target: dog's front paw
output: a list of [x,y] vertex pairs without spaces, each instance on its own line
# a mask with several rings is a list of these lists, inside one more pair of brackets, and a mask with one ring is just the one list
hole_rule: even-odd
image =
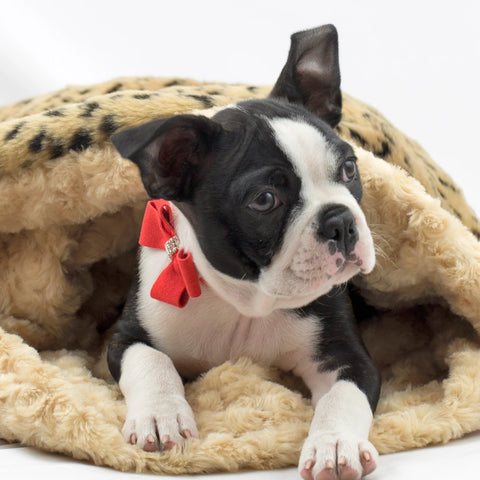
[[177,445],[182,446],[186,439],[198,437],[198,433],[192,410],[183,396],[177,395],[166,395],[156,399],[152,405],[145,405],[140,408],[129,409],[122,433],[126,441],[131,444],[136,445],[146,451],[152,452],[170,449]]
[[360,440],[346,436],[317,433],[309,435],[303,447],[299,463],[299,470],[301,477],[305,480],[357,480],[374,471],[377,465],[378,453],[374,446],[367,440]]

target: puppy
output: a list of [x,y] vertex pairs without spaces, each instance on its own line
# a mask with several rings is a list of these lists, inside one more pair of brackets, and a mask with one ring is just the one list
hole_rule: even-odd
[[148,204],[141,233],[138,273],[108,351],[109,366],[125,397],[128,410],[123,432],[126,441],[148,451],[168,449],[198,435],[192,411],[185,399],[182,378],[191,378],[223,362],[246,356],[260,363],[275,366],[300,376],[311,391],[315,413],[300,457],[299,472],[304,479],[356,479],[375,470],[378,454],[367,438],[379,395],[380,377],[361,341],[345,284],[354,274],[370,272],[374,266],[374,250],[371,236],[359,204],[363,192],[353,149],[331,129],[341,120],[341,101],[337,34],[334,26],[325,26],[293,35],[289,57],[269,99],[242,102],[224,109],[209,119],[203,116],[181,115],[154,121],[116,134],[111,138],[119,153],[137,164],[145,187],[153,201]]

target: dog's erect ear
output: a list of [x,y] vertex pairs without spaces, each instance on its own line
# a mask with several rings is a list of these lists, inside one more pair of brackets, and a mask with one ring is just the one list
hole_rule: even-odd
[[157,120],[114,134],[111,138],[112,142],[122,157],[130,159],[138,165],[145,188],[150,197],[182,201],[187,200],[191,195],[195,174],[203,159],[210,151],[215,140],[222,131],[222,127],[217,123],[203,116],[185,115],[180,115],[170,118]]
[[340,88],[340,74],[338,54],[338,37],[336,29],[333,25],[325,25],[314,29],[298,32],[291,36],[291,45],[287,61],[269,97],[285,99],[290,102],[303,104],[307,108],[319,116],[333,127],[337,125],[341,118],[342,100]]

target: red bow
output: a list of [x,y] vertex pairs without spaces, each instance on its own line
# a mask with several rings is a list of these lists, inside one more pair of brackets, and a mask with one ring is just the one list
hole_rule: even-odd
[[172,210],[168,201],[162,199],[149,201],[146,208],[139,240],[140,245],[147,247],[166,250],[171,260],[170,264],[164,269],[154,284],[150,293],[152,298],[183,308],[187,303],[190,297],[198,297],[201,293],[199,280],[191,254],[179,248],[179,240],[174,228]]

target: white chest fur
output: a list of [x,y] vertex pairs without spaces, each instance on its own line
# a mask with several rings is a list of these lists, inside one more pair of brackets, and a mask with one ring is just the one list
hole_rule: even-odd
[[151,298],[149,290],[168,260],[164,251],[143,247],[141,251],[140,286],[139,293],[138,312],[140,321],[149,334],[154,347],[160,350],[170,357],[180,374],[188,377],[202,372],[227,360],[233,360],[246,356],[258,362],[279,367],[285,370],[295,370],[300,360],[308,352],[312,352],[320,334],[318,322],[313,322],[282,310],[278,310],[264,317],[247,317],[241,314],[231,305],[219,297],[207,285],[202,285],[202,296],[191,299],[185,308],[181,309]]

